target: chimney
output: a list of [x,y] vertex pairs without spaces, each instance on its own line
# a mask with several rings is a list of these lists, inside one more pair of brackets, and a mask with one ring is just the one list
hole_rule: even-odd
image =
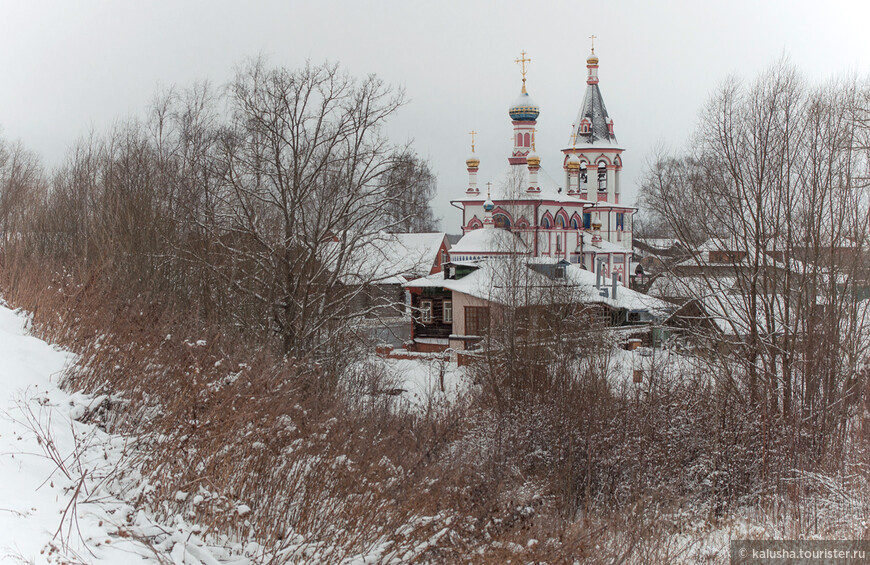
[[613,272],[612,277],[612,291],[611,295],[613,299],[616,299],[617,295],[617,274]]

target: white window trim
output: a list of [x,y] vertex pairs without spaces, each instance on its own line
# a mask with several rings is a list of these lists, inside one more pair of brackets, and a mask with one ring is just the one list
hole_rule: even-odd
[[420,321],[425,324],[432,322],[432,300],[422,300],[420,307]]
[[452,300],[443,300],[443,319],[444,323],[453,323],[453,309]]

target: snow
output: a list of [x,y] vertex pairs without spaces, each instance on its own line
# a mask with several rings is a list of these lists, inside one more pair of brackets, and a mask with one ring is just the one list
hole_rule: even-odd
[[[220,564],[248,565],[250,561],[246,556],[206,544],[199,534],[201,526],[187,524],[178,515],[173,526],[157,524],[112,493],[110,485],[122,482],[116,472],[127,446],[125,438],[103,432],[97,426],[79,421],[101,404],[107,397],[64,392],[57,386],[65,371],[75,359],[74,355],[27,334],[27,317],[6,307],[0,302],[0,378],[3,385],[0,409],[0,523],[0,565],[66,563],[119,564],[123,563],[213,565]],[[126,488],[134,495],[147,485],[135,471],[127,477]],[[185,499],[188,493],[178,492],[175,499]]]
[[464,235],[450,251],[452,256],[457,254],[472,253],[502,253],[523,251],[526,247],[521,239],[508,230],[490,227],[473,230]]
[[[493,259],[481,261],[478,269],[460,279],[445,279],[442,272],[410,282],[405,288],[442,288],[497,303],[510,304],[520,299],[522,305],[537,305],[548,304],[553,301],[553,292],[558,288],[569,293],[559,293],[560,299],[580,303],[603,303],[613,307],[636,311],[647,310],[657,315],[662,316],[673,309],[672,305],[658,299],[627,288],[618,283],[616,298],[600,296],[599,289],[595,287],[596,275],[574,264],[565,264],[565,280],[553,280],[529,268],[517,276],[509,276],[510,271],[521,265],[540,264],[551,260],[540,258],[522,258],[513,260]],[[601,288],[611,288],[610,281],[604,281]]]
[[[353,283],[358,279],[364,282],[369,281],[378,284],[402,284],[408,280],[420,276],[428,275],[433,267],[440,262],[438,252],[447,235],[443,232],[429,233],[398,233],[392,234],[381,232],[359,245],[354,255],[343,269],[347,274],[342,277]],[[327,255],[328,261],[333,264],[339,254],[331,250]],[[330,249],[339,245],[335,243]]]

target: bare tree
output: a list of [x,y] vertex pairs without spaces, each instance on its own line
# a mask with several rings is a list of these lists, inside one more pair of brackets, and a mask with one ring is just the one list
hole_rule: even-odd
[[394,199],[382,190],[382,180],[394,168],[396,151],[381,132],[384,123],[402,103],[403,94],[394,92],[373,75],[359,82],[343,73],[335,65],[311,66],[295,71],[269,67],[260,59],[241,69],[229,89],[229,104],[233,113],[231,124],[221,132],[216,166],[220,181],[215,191],[216,208],[213,225],[202,223],[221,258],[215,271],[245,299],[269,317],[271,329],[280,335],[284,352],[301,358],[320,355],[327,346],[338,344],[329,338],[344,327],[348,300],[367,284],[347,272],[356,252],[380,230]]
[[431,207],[431,201],[436,195],[436,179],[427,162],[406,148],[394,156],[394,163],[388,174],[383,177],[383,187],[388,199],[394,204],[386,210],[386,225],[399,232],[430,232],[438,229],[438,222]]
[[845,400],[853,394],[859,361],[866,353],[864,308],[859,289],[867,285],[866,260],[868,185],[866,174],[869,153],[855,142],[862,135],[861,85],[854,81],[834,81],[812,89],[787,62],[779,62],[750,86],[733,79],[726,82],[708,104],[692,147],[685,155],[662,157],[648,172],[642,191],[642,202],[662,217],[681,240],[697,245],[705,241],[712,254],[694,254],[700,284],[685,289],[707,304],[737,339],[731,348],[716,348],[717,359],[740,369],[723,373],[736,380],[725,384],[766,416],[768,432],[775,421],[802,422],[816,440],[843,431]]

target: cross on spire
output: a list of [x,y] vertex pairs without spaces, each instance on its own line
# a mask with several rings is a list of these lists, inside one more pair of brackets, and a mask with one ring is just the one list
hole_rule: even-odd
[[590,36],[591,42],[591,51],[593,55],[594,53],[594,40],[595,40],[597,36],[595,36],[594,34]]
[[475,150],[475,146],[474,137],[478,132],[477,132],[473,130],[472,131],[468,133],[471,135],[471,146],[472,152],[473,154]]
[[487,197],[489,200],[490,194],[491,182],[487,182]]
[[526,84],[526,64],[531,62],[531,59],[526,57],[527,53],[523,50],[521,53],[521,57],[515,60],[516,63],[521,64],[522,68],[521,72],[522,74],[522,81],[523,83],[522,92],[526,94],[525,82]]

